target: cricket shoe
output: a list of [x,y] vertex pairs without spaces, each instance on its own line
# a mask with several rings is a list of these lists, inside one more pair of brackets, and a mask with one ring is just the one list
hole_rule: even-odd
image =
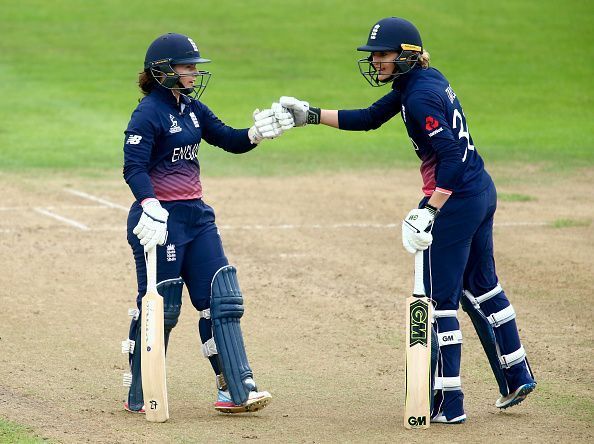
[[496,401],[495,405],[497,408],[504,409],[511,407],[520,403],[526,398],[528,394],[532,392],[536,388],[536,383],[532,382],[532,383],[523,384],[517,389],[513,392],[506,396],[502,396]]
[[248,399],[245,403],[238,405],[233,402],[228,391],[218,390],[218,398],[214,405],[216,410],[223,413],[239,413],[254,412],[262,409],[268,405],[271,401],[272,397],[268,391],[250,391]]
[[124,402],[124,409],[129,412],[131,413],[138,414],[143,414],[145,413],[145,409],[144,404],[140,410],[134,410],[130,408],[128,402]]
[[461,424],[465,422],[466,418],[466,414],[463,414],[457,417],[453,418],[449,420],[446,417],[443,413],[439,413],[439,414],[432,418],[431,419],[431,423],[457,424]]

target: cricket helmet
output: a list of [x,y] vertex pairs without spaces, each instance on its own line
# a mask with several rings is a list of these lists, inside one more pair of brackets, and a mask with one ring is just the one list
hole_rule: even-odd
[[[160,85],[168,89],[175,90],[187,95],[193,95],[196,99],[200,97],[207,85],[211,75],[208,71],[199,70],[195,73],[189,74],[179,74],[173,69],[173,65],[210,63],[210,60],[201,57],[198,47],[190,37],[181,34],[173,33],[168,33],[160,36],[152,42],[147,51],[144,63],[144,69],[149,72]],[[192,76],[196,77],[196,82],[192,88],[184,88],[179,81],[181,76]]]
[[358,60],[359,69],[364,78],[373,86],[381,86],[410,71],[416,64],[423,51],[423,47],[421,37],[417,28],[410,22],[402,18],[394,17],[388,17],[379,21],[371,28],[368,39],[367,44],[357,48],[358,51],[372,52],[390,52],[395,51],[397,55],[394,61],[382,63],[394,64],[394,70],[393,75],[383,81],[378,79],[379,72],[372,62],[372,56]]

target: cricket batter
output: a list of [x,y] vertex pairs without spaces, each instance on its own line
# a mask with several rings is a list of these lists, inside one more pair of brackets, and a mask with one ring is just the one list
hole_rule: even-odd
[[508,300],[497,278],[493,253],[493,220],[497,202],[495,187],[473,142],[459,98],[447,79],[436,69],[429,66],[430,56],[425,50],[418,30],[412,23],[401,18],[389,17],[379,21],[371,28],[367,43],[357,49],[371,54],[358,62],[361,73],[373,87],[391,85],[391,91],[366,109],[346,110],[328,110],[311,107],[307,102],[283,96],[279,102],[293,114],[296,126],[321,123],[341,130],[364,131],[376,129],[396,115],[400,113],[416,154],[420,158],[424,197],[417,208],[410,211],[402,222],[402,239],[405,249],[411,253],[424,249],[424,284],[433,303],[439,351],[434,378],[434,396],[431,422],[452,424],[464,422],[466,418],[460,373],[462,334],[457,316],[459,305],[468,313],[478,334],[495,376],[501,395],[494,405],[504,410],[523,401],[536,385],[517,331],[514,308]]
[[133,113],[125,133],[123,175],[136,200],[131,206],[127,223],[127,237],[135,259],[138,284],[137,309],[131,311],[132,320],[124,351],[129,354],[131,373],[128,399],[124,406],[130,412],[144,413],[141,373],[139,312],[147,284],[145,252],[157,247],[157,289],[164,299],[165,343],[167,348],[170,333],[177,323],[180,314],[183,283],[187,285],[191,302],[199,312],[198,328],[204,354],[209,360],[215,373],[218,393],[215,409],[229,414],[260,410],[270,402],[271,394],[257,389],[245,352],[239,321],[243,313],[243,299],[237,280],[235,267],[230,266],[224,252],[213,209],[204,202],[197,156],[202,139],[231,153],[240,154],[252,150],[264,139],[273,139],[294,125],[292,116],[277,104],[271,109],[254,112],[254,125],[248,129],[235,129],[225,125],[199,98],[207,85],[211,73],[196,68],[210,60],[202,58],[194,41],[185,35],[170,33],[155,39],[147,50],[143,71],[139,76],[139,86],[144,96]]

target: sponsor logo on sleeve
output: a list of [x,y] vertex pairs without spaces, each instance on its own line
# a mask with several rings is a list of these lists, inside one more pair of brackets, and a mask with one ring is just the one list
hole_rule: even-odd
[[444,130],[443,129],[440,125],[439,121],[433,117],[431,116],[427,116],[426,118],[425,125],[425,129],[429,132],[428,136],[431,137],[440,132]]
[[445,91],[451,103],[453,104],[456,97],[456,95],[451,86],[449,84]]
[[138,135],[129,135],[128,139],[126,140],[126,144],[133,145],[138,145],[142,139],[142,136]]

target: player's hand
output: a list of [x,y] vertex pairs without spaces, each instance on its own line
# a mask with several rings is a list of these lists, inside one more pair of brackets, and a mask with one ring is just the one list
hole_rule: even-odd
[[404,248],[410,253],[414,254],[418,251],[426,250],[431,244],[433,239],[431,231],[435,217],[437,213],[436,209],[432,207],[426,207],[424,208],[411,210],[402,222],[402,240]]
[[157,245],[164,245],[167,238],[167,221],[169,213],[163,208],[158,200],[154,198],[143,200],[142,206],[143,212],[137,225],[132,232],[139,238],[141,245],[143,245],[145,251],[149,251]]
[[253,111],[254,124],[248,131],[248,137],[253,144],[258,144],[264,139],[272,139],[282,135],[282,127],[275,115],[275,111],[271,109],[265,109],[261,111],[257,109]]
[[284,107],[279,103],[276,102],[272,104],[271,109],[274,113],[275,118],[281,127],[283,132],[287,131],[295,126],[295,122],[292,114],[288,110],[288,109]]
[[279,100],[280,105],[287,109],[293,116],[296,127],[301,127],[307,124],[320,124],[320,114],[321,112],[319,108],[310,107],[309,102],[299,100],[293,97],[286,96],[282,96]]

